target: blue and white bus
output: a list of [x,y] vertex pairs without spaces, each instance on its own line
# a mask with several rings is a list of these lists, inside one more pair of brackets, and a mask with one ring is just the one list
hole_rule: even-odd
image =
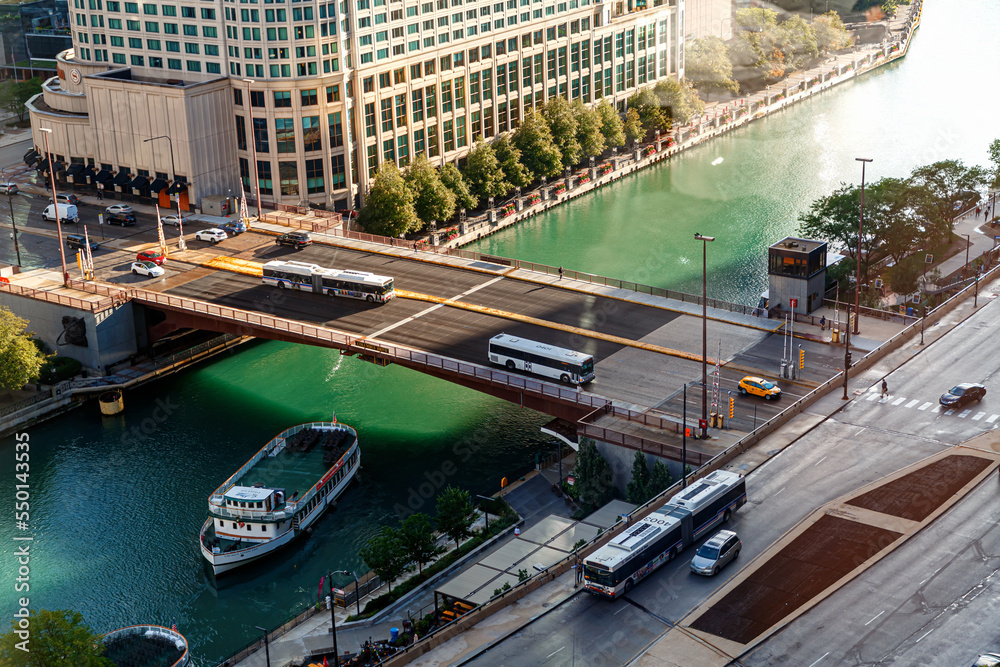
[[509,370],[519,370],[558,380],[566,384],[579,385],[592,381],[595,377],[593,356],[587,354],[501,333],[489,340],[489,358],[492,363],[504,366]]
[[262,282],[282,288],[295,289],[336,296],[366,300],[372,303],[384,303],[395,297],[393,278],[365,272],[324,268],[314,264],[294,261],[276,261],[267,262],[263,267]]

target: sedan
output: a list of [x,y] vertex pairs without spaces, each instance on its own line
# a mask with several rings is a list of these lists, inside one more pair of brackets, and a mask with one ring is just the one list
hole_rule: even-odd
[[[70,193],[59,193],[56,197],[57,201],[62,204],[81,205],[82,203],[78,197],[74,194]],[[50,199],[50,203],[53,203],[51,197]]]
[[165,270],[160,266],[151,261],[139,261],[131,263],[131,272],[135,275],[141,275],[149,277],[160,277],[165,274]]
[[109,214],[106,221],[108,225],[118,225],[123,227],[128,226],[132,226],[136,224],[136,218],[134,214],[130,213],[117,213],[113,214]]
[[753,395],[758,396],[762,396],[767,400],[776,400],[781,398],[781,389],[771,382],[763,378],[755,376],[745,376],[739,383],[739,391],[742,396]]
[[18,194],[19,190],[18,185],[13,182],[7,182],[5,183],[0,183],[0,194],[8,194],[13,195]]
[[211,229],[207,229],[199,230],[195,235],[196,239],[213,243],[218,243],[227,239],[228,237],[226,233],[221,229],[213,228]]
[[736,533],[729,530],[721,530],[701,546],[692,560],[690,566],[692,572],[707,576],[714,576],[724,566],[738,557],[742,546],[741,542]]
[[981,401],[986,393],[986,389],[982,384],[964,383],[953,387],[940,397],[940,405],[947,407],[961,407],[968,403],[975,401]]
[[161,266],[165,259],[165,256],[157,250],[153,249],[138,252],[136,258],[137,262],[148,261]]
[[164,225],[179,226],[182,224],[190,224],[189,218],[176,215],[176,214],[161,216],[161,221]]
[[1000,666],[1000,654],[994,653],[986,653],[979,656],[979,657],[972,667],[995,667]]
[[118,213],[133,214],[133,209],[129,205],[125,204],[114,204],[106,208],[106,212],[110,215]]
[[308,232],[288,232],[277,237],[275,242],[279,245],[287,245],[299,249],[312,244],[312,238]]

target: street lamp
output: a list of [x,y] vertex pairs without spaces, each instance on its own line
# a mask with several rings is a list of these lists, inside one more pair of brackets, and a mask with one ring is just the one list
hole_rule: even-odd
[[331,621],[331,630],[333,637],[333,641],[334,663],[335,667],[339,667],[339,652],[337,644],[335,613],[335,600],[332,576],[332,572],[328,572],[328,576],[330,599]]
[[967,244],[965,260],[965,264],[963,269],[963,273],[968,270],[969,266],[969,249],[971,245],[971,238],[969,234],[962,234],[967,240]]
[[68,286],[69,276],[66,263],[64,244],[61,226],[60,212],[55,184],[54,169],[49,146],[49,135],[53,131],[49,128],[39,128],[39,131],[43,132],[45,137],[46,156],[47,158],[51,184],[53,207],[55,212],[62,271],[64,286]]
[[12,202],[12,194],[10,190],[10,185],[5,176],[5,168],[0,169],[0,177],[7,188],[8,201],[10,208],[12,228],[13,228],[11,235],[14,245],[17,259],[17,263],[20,268],[21,264],[21,261],[17,236],[17,231]]
[[352,571],[341,570],[339,571],[335,571],[331,574],[339,574],[350,575],[354,578],[356,586],[356,603],[357,615],[360,616],[360,598],[359,583],[356,574]]
[[259,626],[255,626],[255,628],[263,632],[264,641],[265,647],[266,667],[270,667],[269,650],[268,630]]
[[[485,527],[487,535],[489,534],[488,515],[488,510],[485,505],[481,503],[483,509],[485,521]],[[476,498],[492,502],[494,498],[481,495],[476,495]],[[560,461],[560,468],[561,466],[561,459]],[[561,478],[561,472],[559,477]]]
[[[169,146],[171,160],[172,180],[176,182],[177,174],[174,159],[174,154],[172,146],[172,137],[165,135],[150,138],[143,141],[144,144],[159,139],[167,139]],[[180,236],[178,248],[181,252],[186,249],[183,233],[183,225],[180,204],[180,194],[177,192],[177,204],[178,228]]]
[[854,334],[859,335],[860,305],[859,307],[860,290],[861,252],[864,204],[865,174],[865,164],[874,160],[867,158],[856,158],[856,161],[862,162],[862,177],[860,203],[859,226],[857,257],[857,270],[855,292],[855,311]]
[[707,242],[713,242],[716,237],[704,236],[695,232],[695,239],[703,242],[703,296],[702,300],[703,306],[702,379],[703,386],[702,401],[702,438],[708,438],[707,429],[708,418],[707,399]]
[[251,137],[252,151],[254,166],[254,170],[256,190],[256,198],[257,218],[260,219],[261,215],[260,186],[256,148],[256,135],[253,122],[250,85],[256,81],[250,79],[243,79],[247,84],[247,96],[246,103],[247,115],[251,122]]

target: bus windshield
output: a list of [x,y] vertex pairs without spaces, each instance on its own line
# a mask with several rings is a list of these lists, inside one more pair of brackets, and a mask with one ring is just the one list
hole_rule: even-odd
[[592,357],[585,360],[582,365],[582,375],[587,375],[594,372],[594,362]]
[[597,584],[610,587],[615,585],[613,573],[610,571],[603,569],[597,568],[591,565],[585,565],[584,570],[585,577],[587,580]]

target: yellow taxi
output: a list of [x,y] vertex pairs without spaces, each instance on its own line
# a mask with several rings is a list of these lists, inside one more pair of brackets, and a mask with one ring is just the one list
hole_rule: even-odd
[[745,376],[739,383],[739,391],[741,396],[754,395],[763,397],[767,400],[776,400],[781,398],[781,389],[773,383],[763,378],[755,376]]

